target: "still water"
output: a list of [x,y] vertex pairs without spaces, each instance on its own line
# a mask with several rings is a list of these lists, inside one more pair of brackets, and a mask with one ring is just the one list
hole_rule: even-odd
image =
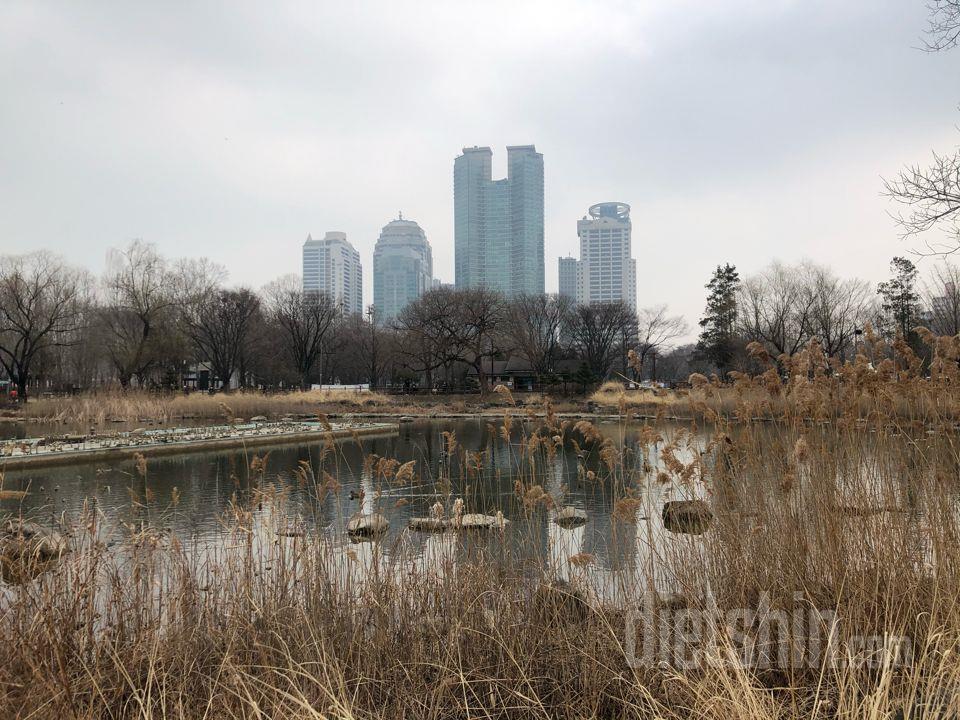
[[[611,572],[635,565],[675,537],[664,531],[659,511],[666,500],[690,497],[692,488],[649,482],[639,508],[630,517],[614,516],[615,499],[623,493],[597,453],[567,441],[552,460],[538,468],[535,480],[558,506],[571,505],[586,512],[589,521],[580,527],[562,528],[553,521],[554,513],[540,504],[534,511],[524,507],[515,485],[519,477],[531,483],[529,459],[520,450],[521,439],[535,432],[538,426],[516,420],[507,440],[498,420],[421,421],[399,425],[399,434],[340,443],[324,456],[323,443],[198,453],[147,459],[146,477],[140,475],[133,460],[6,472],[2,489],[27,491],[24,498],[0,500],[0,515],[19,514],[46,525],[69,525],[85,512],[95,511],[114,532],[145,524],[167,531],[192,544],[216,544],[225,535],[230,504],[236,500],[260,514],[272,511],[259,501],[260,491],[283,493],[282,510],[290,526],[326,533],[333,545],[348,550],[351,543],[344,530],[347,519],[357,511],[382,513],[390,522],[389,532],[378,543],[386,554],[402,543],[406,552],[426,553],[436,537],[406,530],[410,517],[427,517],[438,500],[449,508],[454,498],[463,498],[466,512],[494,514],[500,511],[510,522],[503,538],[531,556],[555,565],[564,576],[570,556],[588,554],[596,571]],[[655,449],[646,459],[640,451],[632,452],[639,426],[600,422],[597,430],[625,452],[625,462],[658,465]],[[416,461],[413,479],[401,485],[378,479],[364,460],[372,454],[401,462]],[[463,473],[460,451],[447,455],[450,432],[465,451],[485,453],[478,473]],[[319,494],[313,481],[304,481],[302,469],[308,467],[316,477],[335,476],[339,491]],[[250,469],[256,456],[268,451],[262,474]],[[36,428],[5,428],[8,435],[36,434]],[[669,438],[670,427],[660,431]]]

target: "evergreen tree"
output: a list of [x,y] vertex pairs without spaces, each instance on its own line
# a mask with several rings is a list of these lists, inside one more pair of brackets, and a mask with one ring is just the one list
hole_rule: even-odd
[[913,329],[920,320],[920,294],[915,290],[918,272],[915,266],[908,258],[894,257],[890,265],[892,276],[890,280],[879,283],[877,291],[882,299],[882,312],[885,332],[891,336],[899,334],[909,342],[913,335]]
[[740,284],[740,278],[735,266],[728,264],[716,268],[710,281],[705,287],[709,290],[704,315],[699,322],[701,330],[697,346],[697,355],[714,366],[724,376],[731,366],[736,346],[737,294]]
[[599,379],[589,365],[585,362],[581,362],[581,363],[577,370],[574,374],[572,378],[573,381],[581,385],[582,391],[585,393],[588,387],[590,387],[597,383]]

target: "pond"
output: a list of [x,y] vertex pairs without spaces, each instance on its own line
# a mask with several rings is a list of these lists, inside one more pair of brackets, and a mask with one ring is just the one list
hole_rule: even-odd
[[[504,432],[502,420],[479,418],[471,420],[420,421],[400,424],[398,435],[343,442],[325,452],[322,443],[233,451],[205,452],[147,459],[145,478],[132,460],[6,472],[2,489],[27,491],[21,499],[0,499],[0,514],[20,514],[45,525],[70,525],[86,511],[96,511],[104,527],[119,536],[127,528],[149,526],[161,529],[196,547],[214,545],[222,539],[228,525],[225,517],[235,500],[264,517],[278,506],[258,499],[264,493],[282,496],[282,510],[289,526],[326,533],[332,546],[346,551],[352,546],[345,530],[347,519],[357,511],[382,513],[390,522],[389,530],[378,544],[386,555],[402,543],[404,550],[420,557],[439,541],[435,536],[407,530],[409,519],[429,516],[437,501],[450,508],[453,500],[462,497],[466,513],[502,514],[510,521],[502,539],[529,556],[559,567],[562,576],[570,556],[587,556],[598,571],[609,572],[633,566],[666,536],[659,513],[665,500],[691,496],[692,488],[652,482],[631,517],[614,517],[615,501],[623,492],[597,452],[568,441],[548,460],[533,470],[520,442],[535,432],[539,425],[514,419],[509,432]],[[521,476],[526,484],[539,484],[557,506],[572,506],[587,513],[587,524],[566,529],[554,522],[555,511],[525,507],[515,485]],[[659,464],[656,449],[647,458],[632,450],[640,425],[602,421],[596,429],[624,450],[626,462]],[[371,454],[403,463],[415,459],[413,478],[400,484],[379,478],[367,459]],[[476,472],[465,472],[460,452],[447,453],[450,438],[469,453],[485,453],[475,461]],[[334,492],[319,492],[312,478],[335,477],[340,488]],[[265,455],[264,471],[250,469]]]

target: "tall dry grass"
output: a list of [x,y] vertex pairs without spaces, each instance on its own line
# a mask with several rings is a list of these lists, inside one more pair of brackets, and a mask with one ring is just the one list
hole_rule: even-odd
[[146,420],[165,423],[183,419],[215,419],[248,418],[260,415],[274,418],[289,414],[315,414],[324,408],[341,408],[373,409],[392,406],[392,398],[379,393],[344,390],[314,390],[267,394],[255,391],[211,395],[203,393],[184,394],[161,394],[139,391],[120,392],[116,391],[96,392],[70,397],[41,398],[23,405],[23,416],[34,420],[75,424],[98,424],[112,421],[135,422]]
[[[548,559],[532,565],[522,543],[537,544],[542,525],[532,521],[531,537],[436,535],[427,554],[410,553],[404,540],[389,548],[375,542],[343,547],[321,528],[285,534],[284,488],[269,489],[262,461],[252,464],[249,494],[238,495],[225,521],[226,540],[208,549],[162,532],[163,518],[147,518],[116,547],[103,542],[102,520],[92,510],[73,536],[74,550],[58,567],[31,582],[4,588],[0,617],[0,717],[63,718],[400,718],[699,718],[714,719],[947,717],[958,709],[960,617],[960,454],[952,423],[956,387],[946,375],[924,380],[907,368],[875,371],[854,365],[831,374],[818,367],[813,346],[798,358],[786,386],[765,375],[737,378],[742,388],[785,404],[778,424],[753,422],[757,408],[744,407],[735,424],[716,411],[708,381],[700,382],[700,414],[712,422],[668,435],[655,426],[621,425],[618,443],[587,421],[561,421],[549,408],[510,446],[516,493],[526,514],[544,520],[564,499],[548,488],[559,449],[573,448],[581,481],[602,483],[616,497],[611,531],[635,536],[633,562],[629,569],[599,568],[589,556],[569,557],[564,574]],[[785,619],[830,616],[830,644],[843,652],[811,661],[801,653],[765,665],[735,662],[738,637],[720,618],[728,611],[760,608]],[[707,661],[688,669],[665,660],[631,663],[627,629],[631,609],[652,591],[656,615],[684,610],[717,616]],[[704,536],[654,536],[659,499],[668,495],[705,498],[715,518]],[[458,507],[448,479],[475,480],[491,453],[466,451],[448,434],[445,464],[437,485],[447,513]],[[857,639],[867,637],[910,639],[910,663],[858,652]],[[338,491],[335,462],[300,469],[318,498]],[[365,470],[379,484],[408,481],[398,461],[371,457]],[[516,417],[508,415],[500,427],[504,438],[516,438]],[[598,582],[615,588],[597,601],[591,591]]]
[[635,412],[677,412],[687,410],[686,392],[667,389],[641,388],[630,390],[625,388],[623,382],[613,381],[606,381],[589,396],[588,400],[606,408],[621,408]]
[[689,390],[628,390],[619,382],[606,382],[589,398],[605,407],[660,417],[676,417],[711,421],[796,420],[910,425],[960,422],[960,337],[937,337],[924,327],[916,330],[927,347],[927,358],[921,358],[901,338],[888,342],[867,328],[863,344],[855,358],[845,362],[826,356],[815,340],[795,355],[772,357],[759,342],[746,346],[757,371],[752,373],[731,371],[726,381],[696,373],[689,377]]

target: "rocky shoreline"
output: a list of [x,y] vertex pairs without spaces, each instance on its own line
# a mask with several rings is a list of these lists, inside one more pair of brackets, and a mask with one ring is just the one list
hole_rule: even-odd
[[9,440],[0,444],[0,470],[11,470],[26,467],[61,465],[132,457],[137,454],[146,456],[184,453],[249,446],[259,446],[324,439],[329,436],[336,440],[350,439],[356,436],[389,435],[398,433],[398,424],[350,421],[325,424],[320,422],[293,420],[276,422],[254,422],[226,425],[150,429],[140,428],[128,432],[100,433]]

